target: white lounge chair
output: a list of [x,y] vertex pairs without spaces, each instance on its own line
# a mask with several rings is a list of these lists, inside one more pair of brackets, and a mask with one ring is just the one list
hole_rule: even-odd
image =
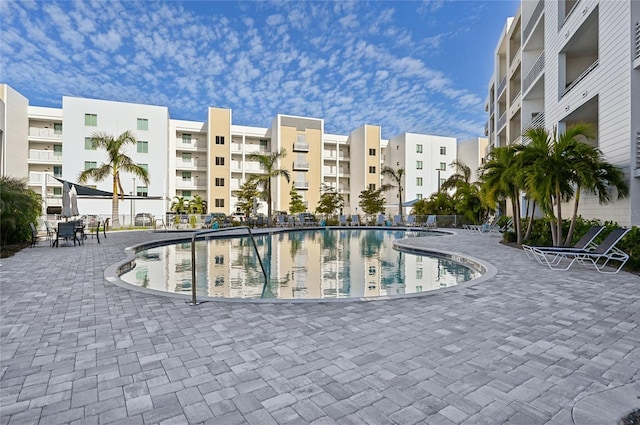
[[[626,228],[616,228],[599,244],[593,250],[579,249],[556,250],[537,247],[531,247],[531,252],[535,255],[537,260],[543,264],[554,270],[567,270],[576,262],[586,267],[595,268],[599,273],[615,274],[619,272],[629,259],[629,255],[614,246],[631,230]],[[611,261],[618,262],[618,267],[610,271],[605,270],[605,267],[609,265]],[[566,266],[560,264],[564,262],[569,262]]]
[[385,216],[384,214],[380,214],[377,216],[376,225],[377,226],[384,226],[385,224]]
[[561,252],[562,251],[583,249],[584,250],[593,250],[597,245],[593,243],[596,237],[604,230],[605,226],[592,226],[572,247],[532,246],[523,244],[522,247],[528,258],[539,260],[532,252],[533,249],[538,249],[550,252],[555,251]]
[[351,226],[360,226],[359,216],[356,214],[355,214],[351,216]]
[[436,215],[429,215],[423,227],[428,228],[436,228],[437,226],[436,219]]
[[339,225],[342,226],[347,226],[347,219],[345,215],[340,215],[339,218]]

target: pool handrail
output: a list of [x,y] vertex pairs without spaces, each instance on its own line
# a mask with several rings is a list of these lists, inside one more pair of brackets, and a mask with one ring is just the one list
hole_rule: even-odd
[[196,238],[199,236],[210,233],[216,233],[225,231],[246,229],[250,237],[264,277],[265,281],[262,292],[262,297],[264,297],[264,292],[268,285],[268,278],[259,253],[257,247],[253,234],[249,226],[233,226],[235,227],[230,227],[214,229],[207,229],[194,232],[192,236],[191,246],[192,276],[191,288],[192,290],[192,300],[191,305],[193,306],[198,305],[196,294],[196,259],[195,246]]

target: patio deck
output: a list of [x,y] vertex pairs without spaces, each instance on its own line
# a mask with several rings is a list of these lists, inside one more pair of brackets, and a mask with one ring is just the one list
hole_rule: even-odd
[[567,272],[554,272],[528,259],[522,251],[500,245],[497,238],[484,238],[471,231],[459,231],[452,237],[412,239],[411,244],[469,255],[495,265],[498,274],[484,282],[411,298],[349,303],[244,303],[210,302],[193,307],[178,299],[123,289],[104,280],[104,269],[125,257],[123,248],[142,242],[176,236],[146,231],[109,233],[99,246],[90,240],[84,246],[52,249],[43,243],[0,261],[0,424],[58,423],[133,424],[332,424],[422,423],[437,424],[555,424],[614,423],[640,404],[640,276],[624,273],[609,276],[575,266]]

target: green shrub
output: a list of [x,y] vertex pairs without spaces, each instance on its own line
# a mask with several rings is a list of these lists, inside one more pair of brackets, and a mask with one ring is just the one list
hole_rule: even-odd
[[28,189],[26,179],[19,179],[5,176],[0,178],[0,245],[4,246],[10,244],[15,244],[25,242],[31,240],[31,231],[29,223],[36,223],[41,211],[42,204],[40,195]]

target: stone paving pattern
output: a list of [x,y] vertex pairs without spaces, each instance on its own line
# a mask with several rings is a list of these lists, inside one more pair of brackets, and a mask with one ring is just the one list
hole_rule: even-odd
[[[522,251],[498,244],[498,240],[462,230],[455,236],[415,239],[411,243],[473,256],[496,265],[497,276],[478,284],[418,297],[365,302],[296,304],[208,302],[193,308],[182,300],[120,288],[104,280],[104,268],[125,258],[124,248],[141,242],[166,238],[172,235],[140,231],[110,233],[100,245],[90,238],[83,247],[50,248],[43,243],[0,261],[0,289],[1,299],[0,424],[369,424],[572,424],[575,404],[585,397],[640,381],[640,276],[624,273],[609,276],[577,267],[567,272],[554,272],[526,258]],[[618,405],[602,405],[613,424],[623,413]]]

